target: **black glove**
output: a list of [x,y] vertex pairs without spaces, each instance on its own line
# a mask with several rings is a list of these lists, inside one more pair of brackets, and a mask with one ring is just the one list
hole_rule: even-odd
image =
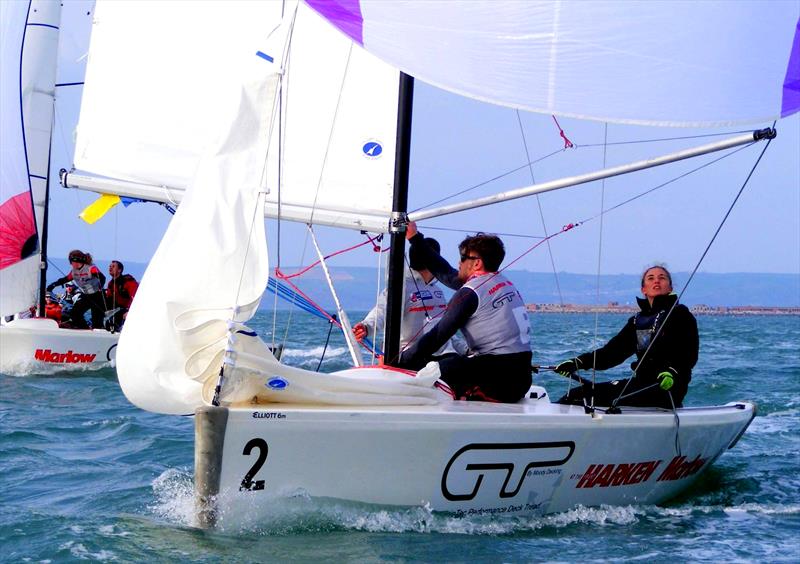
[[565,361],[562,362],[555,367],[554,371],[559,374],[564,376],[568,376],[576,372],[581,366],[581,362],[576,356],[576,358]]
[[50,292],[54,289],[56,285],[54,284],[49,284],[46,288],[47,291]]

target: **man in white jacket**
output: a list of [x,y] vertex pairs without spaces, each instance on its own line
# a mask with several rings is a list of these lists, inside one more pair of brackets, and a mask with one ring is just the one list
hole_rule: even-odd
[[[403,291],[404,299],[401,323],[400,350],[404,350],[413,342],[433,327],[447,306],[447,299],[432,273],[423,267],[418,255],[412,248],[409,253],[409,267],[405,273]],[[378,330],[382,331],[385,323],[386,291],[384,290],[374,308],[366,315],[364,319],[353,327],[354,336],[360,341],[369,336],[375,343]],[[458,353],[466,350],[466,345],[458,336],[447,341],[437,352],[435,356],[441,356]],[[440,244],[434,239],[426,237],[425,241],[434,252],[440,252]]]

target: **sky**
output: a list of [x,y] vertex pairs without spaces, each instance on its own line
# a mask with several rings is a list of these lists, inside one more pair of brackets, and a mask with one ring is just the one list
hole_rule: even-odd
[[[693,271],[763,148],[761,142],[608,213],[601,220],[597,213],[720,157],[721,152],[651,170],[421,222],[420,231],[441,241],[444,257],[457,261],[456,245],[468,232],[483,231],[502,234],[513,269],[600,274],[637,273],[651,263],[664,263],[676,272]],[[567,151],[551,116],[522,113],[463,98],[417,81],[413,122],[409,211],[428,206],[433,200],[476,186],[498,176],[503,177],[453,199],[449,203],[531,184],[531,175],[539,182],[622,164],[710,142],[721,137],[632,144],[614,143],[726,133],[768,127],[771,123],[727,130],[704,130],[626,126],[560,118],[559,124],[576,147]],[[777,123],[777,134],[698,270],[705,272],[756,272],[800,274],[800,119],[796,114]],[[96,259],[148,262],[172,216],[158,204],[118,206],[94,225],[86,225],[77,215],[98,196],[93,193],[65,189],[52,182],[49,255],[64,256],[75,247],[91,252]],[[91,23],[91,2],[67,2],[64,8],[67,18],[63,27],[58,83],[81,82],[86,53],[85,30]],[[55,180],[59,168],[71,168],[80,99],[80,86],[58,87],[51,176]],[[283,266],[307,264],[315,259],[303,225],[282,224],[280,251]],[[317,232],[324,251],[330,253],[365,240],[359,233],[321,228]],[[331,260],[331,266],[376,266],[377,255],[364,247]],[[590,218],[594,218],[550,240],[550,249],[537,238]],[[267,224],[272,257],[276,256],[277,230],[273,220]],[[533,160],[532,170],[522,166]]]

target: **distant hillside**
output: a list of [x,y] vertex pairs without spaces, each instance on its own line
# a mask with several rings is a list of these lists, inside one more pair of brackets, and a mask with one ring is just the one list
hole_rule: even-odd
[[[739,273],[698,273],[682,299],[686,305],[733,306],[751,305],[756,306],[800,307],[800,274]],[[564,303],[589,304],[614,302],[633,304],[640,285],[639,275],[630,274],[601,275],[599,297],[597,297],[597,276],[588,274],[558,273],[558,281]],[[361,311],[370,309],[374,305],[376,270],[368,267],[332,267],[331,271],[340,298],[348,310]],[[517,286],[528,303],[560,303],[554,274],[511,270],[508,275]],[[330,309],[334,305],[320,269],[314,269],[294,281],[301,289],[324,307]],[[141,263],[125,263],[126,271],[140,280],[147,265]],[[677,272],[673,274],[676,291],[680,291],[690,274]],[[53,259],[54,264],[66,273],[68,266],[64,259]],[[49,282],[62,275],[51,266],[48,275]],[[107,274],[108,260],[95,260],[103,272]],[[286,273],[297,270],[286,266]],[[192,270],[187,266],[187,276]]]

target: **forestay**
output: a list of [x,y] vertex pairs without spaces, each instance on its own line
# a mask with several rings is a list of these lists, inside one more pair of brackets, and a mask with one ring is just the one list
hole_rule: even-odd
[[[231,81],[230,64],[240,56],[256,56],[258,42],[269,39],[275,50],[261,55],[281,62],[285,75],[282,80],[282,118],[272,125],[265,212],[271,217],[378,231],[387,230],[391,202],[399,72],[354,45],[306,5],[293,2],[161,2],[155,3],[99,2],[93,32],[75,155],[76,167],[96,174],[163,187],[167,195],[170,189],[185,190],[193,180],[202,154],[217,133],[210,125],[218,110],[221,93]],[[282,39],[292,32],[285,59]]]
[[740,0],[732,2],[700,0],[694,2],[605,0],[585,2],[563,0],[474,2],[386,0],[307,0],[308,4],[370,52],[416,78],[471,98],[531,111],[614,122],[667,126],[718,126],[769,121],[796,113],[800,107],[800,3],[793,1]]
[[0,2],[0,66],[2,70],[0,81],[0,174],[0,316],[10,315],[26,309],[36,303],[39,279],[40,245],[37,234],[41,234],[48,172],[61,5],[56,1],[34,1],[30,2]]

